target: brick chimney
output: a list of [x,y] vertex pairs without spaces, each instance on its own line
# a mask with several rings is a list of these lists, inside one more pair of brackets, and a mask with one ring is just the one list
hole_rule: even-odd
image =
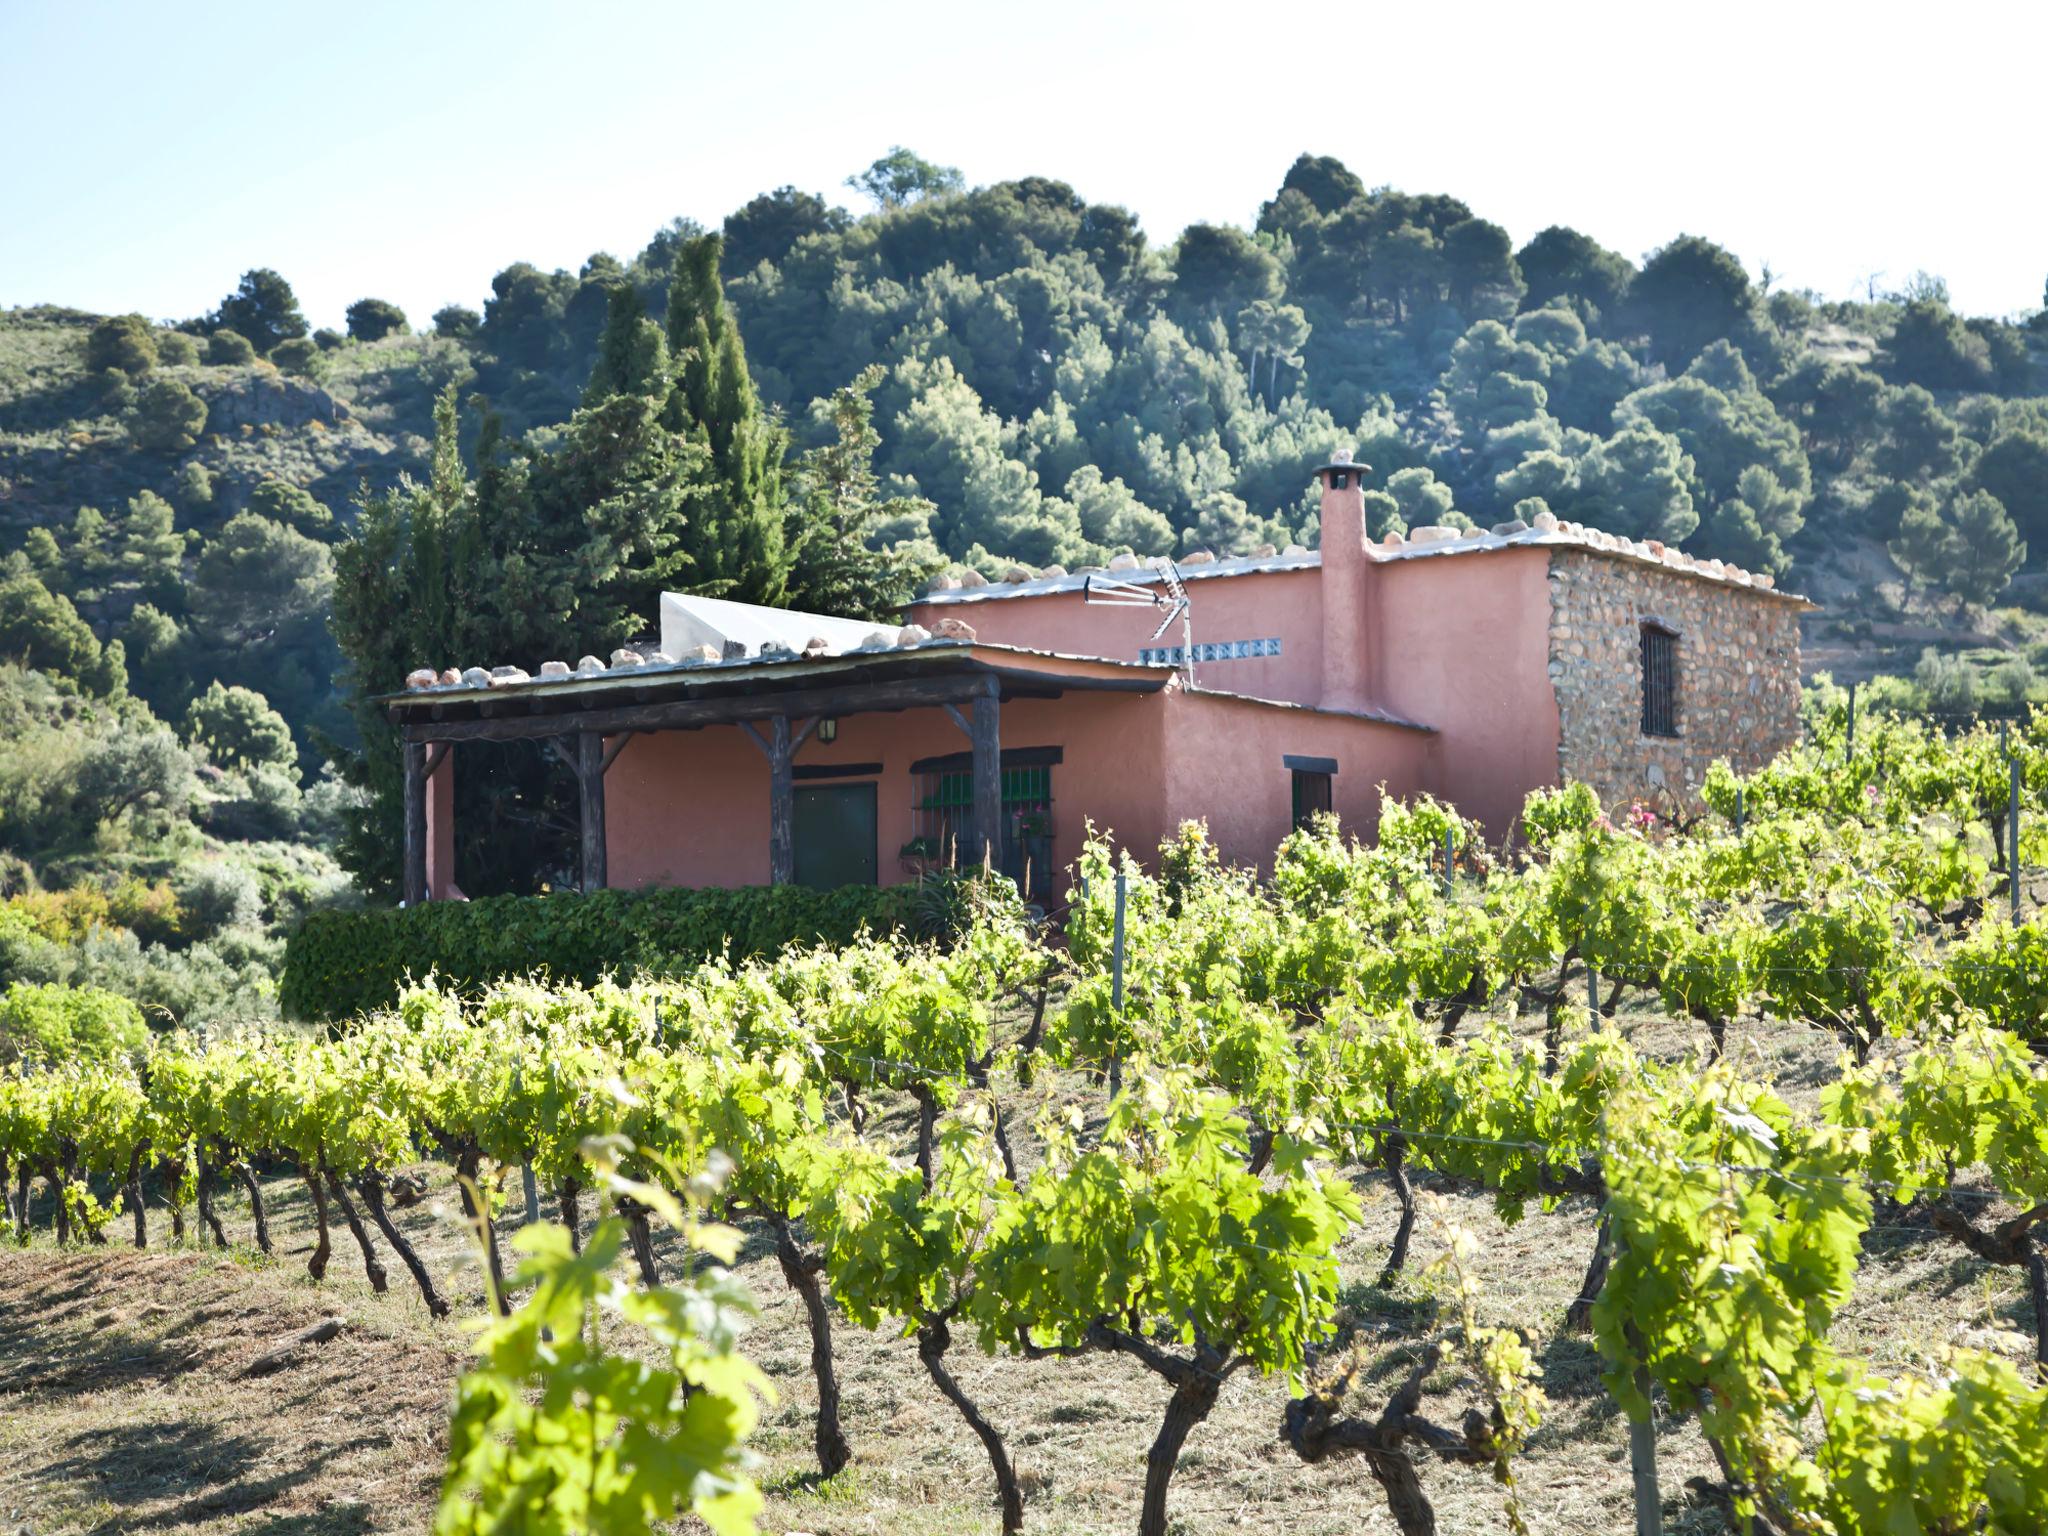
[[1323,614],[1321,704],[1327,708],[1354,709],[1367,705],[1367,580],[1366,526],[1363,504],[1363,477],[1371,466],[1353,462],[1351,449],[1339,449],[1315,473],[1321,483],[1320,521],[1321,591]]

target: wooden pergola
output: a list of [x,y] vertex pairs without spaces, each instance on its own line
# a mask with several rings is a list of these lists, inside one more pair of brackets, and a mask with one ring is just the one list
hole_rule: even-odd
[[941,708],[970,740],[972,793],[971,830],[960,851],[963,862],[975,864],[998,857],[1001,813],[1000,709],[1008,698],[1056,698],[1069,689],[1154,693],[1167,685],[1173,669],[970,643],[934,641],[914,648],[624,669],[588,676],[529,680],[496,687],[436,687],[390,695],[381,701],[402,735],[404,759],[403,897],[408,905],[427,900],[428,782],[450,748],[461,742],[534,740],[553,752],[578,780],[581,835],[580,884],[586,892],[607,886],[604,775],[628,740],[642,733],[738,725],[767,760],[770,790],[770,878],[779,885],[795,877],[793,756],[822,719],[927,708]]

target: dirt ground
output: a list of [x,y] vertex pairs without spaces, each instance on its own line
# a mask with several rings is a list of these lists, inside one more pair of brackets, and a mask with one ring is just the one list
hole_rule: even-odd
[[[246,1200],[224,1195],[220,1208],[235,1249],[171,1246],[167,1212],[151,1211],[151,1249],[130,1250],[125,1216],[108,1228],[109,1246],[58,1253],[41,1232],[30,1250],[0,1250],[0,1535],[134,1531],[325,1536],[428,1530],[445,1449],[445,1414],[481,1296],[442,1168],[426,1201],[397,1215],[447,1293],[461,1300],[456,1319],[434,1323],[389,1252],[390,1293],[372,1295],[344,1228],[325,1284],[306,1278],[311,1209],[295,1179],[266,1181],[275,1254],[254,1251]],[[854,1466],[820,1487],[811,1450],[812,1390],[800,1303],[782,1282],[768,1243],[754,1233],[740,1265],[763,1310],[747,1344],[781,1393],[756,1438],[772,1536],[996,1531],[992,1481],[980,1445],[929,1383],[908,1340],[862,1333],[841,1319],[835,1331]],[[1552,1414],[1518,1465],[1525,1511],[1535,1532],[1595,1536],[1630,1528],[1626,1426],[1602,1390],[1592,1342],[1561,1327],[1591,1251],[1595,1217],[1580,1201],[1503,1228],[1485,1199],[1451,1195],[1459,1219],[1480,1235],[1483,1320],[1536,1330]],[[963,1384],[1007,1437],[1028,1490],[1027,1529],[1058,1536],[1134,1529],[1145,1453],[1167,1400],[1162,1383],[1122,1357],[1025,1362],[983,1357],[964,1336],[949,1357]],[[1279,1440],[1286,1384],[1238,1376],[1184,1450],[1170,1504],[1178,1529],[1191,1535],[1247,1529],[1315,1536],[1377,1536],[1394,1531],[1377,1487],[1359,1462],[1303,1466]],[[1844,1346],[1896,1365],[1969,1329],[2031,1329],[2017,1273],[1991,1269],[1911,1226],[1875,1233],[1837,1337]],[[1368,1215],[1342,1252],[1348,1320],[1374,1347],[1369,1387],[1383,1398],[1404,1372],[1431,1307],[1423,1269],[1444,1244],[1425,1221],[1406,1276],[1388,1291],[1374,1285],[1397,1212],[1379,1177],[1357,1172]],[[1667,1419],[1658,1425],[1665,1531],[1700,1536],[1729,1529],[1718,1508],[1686,1486],[1713,1468],[1692,1425]],[[1791,1098],[1810,1098],[1833,1074],[1831,1045],[1811,1032],[1761,1025],[1737,1040]],[[1503,1530],[1502,1493],[1486,1470],[1433,1463],[1422,1472],[1446,1536]],[[328,1315],[347,1319],[339,1335],[272,1374],[243,1379],[248,1363]],[[1638,1043],[1673,1056],[1695,1043],[1677,1025],[1643,1021]],[[1424,1409],[1454,1424],[1469,1398],[1446,1372]],[[515,1175],[506,1225],[522,1214]]]

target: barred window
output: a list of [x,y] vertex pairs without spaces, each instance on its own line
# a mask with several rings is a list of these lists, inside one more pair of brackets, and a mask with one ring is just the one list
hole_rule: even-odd
[[1652,621],[1640,625],[1640,645],[1642,685],[1641,730],[1645,736],[1678,737],[1678,635],[1668,628]]

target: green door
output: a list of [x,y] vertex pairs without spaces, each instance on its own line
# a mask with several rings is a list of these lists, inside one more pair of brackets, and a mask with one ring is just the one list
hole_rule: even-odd
[[831,889],[846,885],[874,885],[877,881],[877,804],[875,783],[798,787],[794,791],[794,883],[816,889]]

